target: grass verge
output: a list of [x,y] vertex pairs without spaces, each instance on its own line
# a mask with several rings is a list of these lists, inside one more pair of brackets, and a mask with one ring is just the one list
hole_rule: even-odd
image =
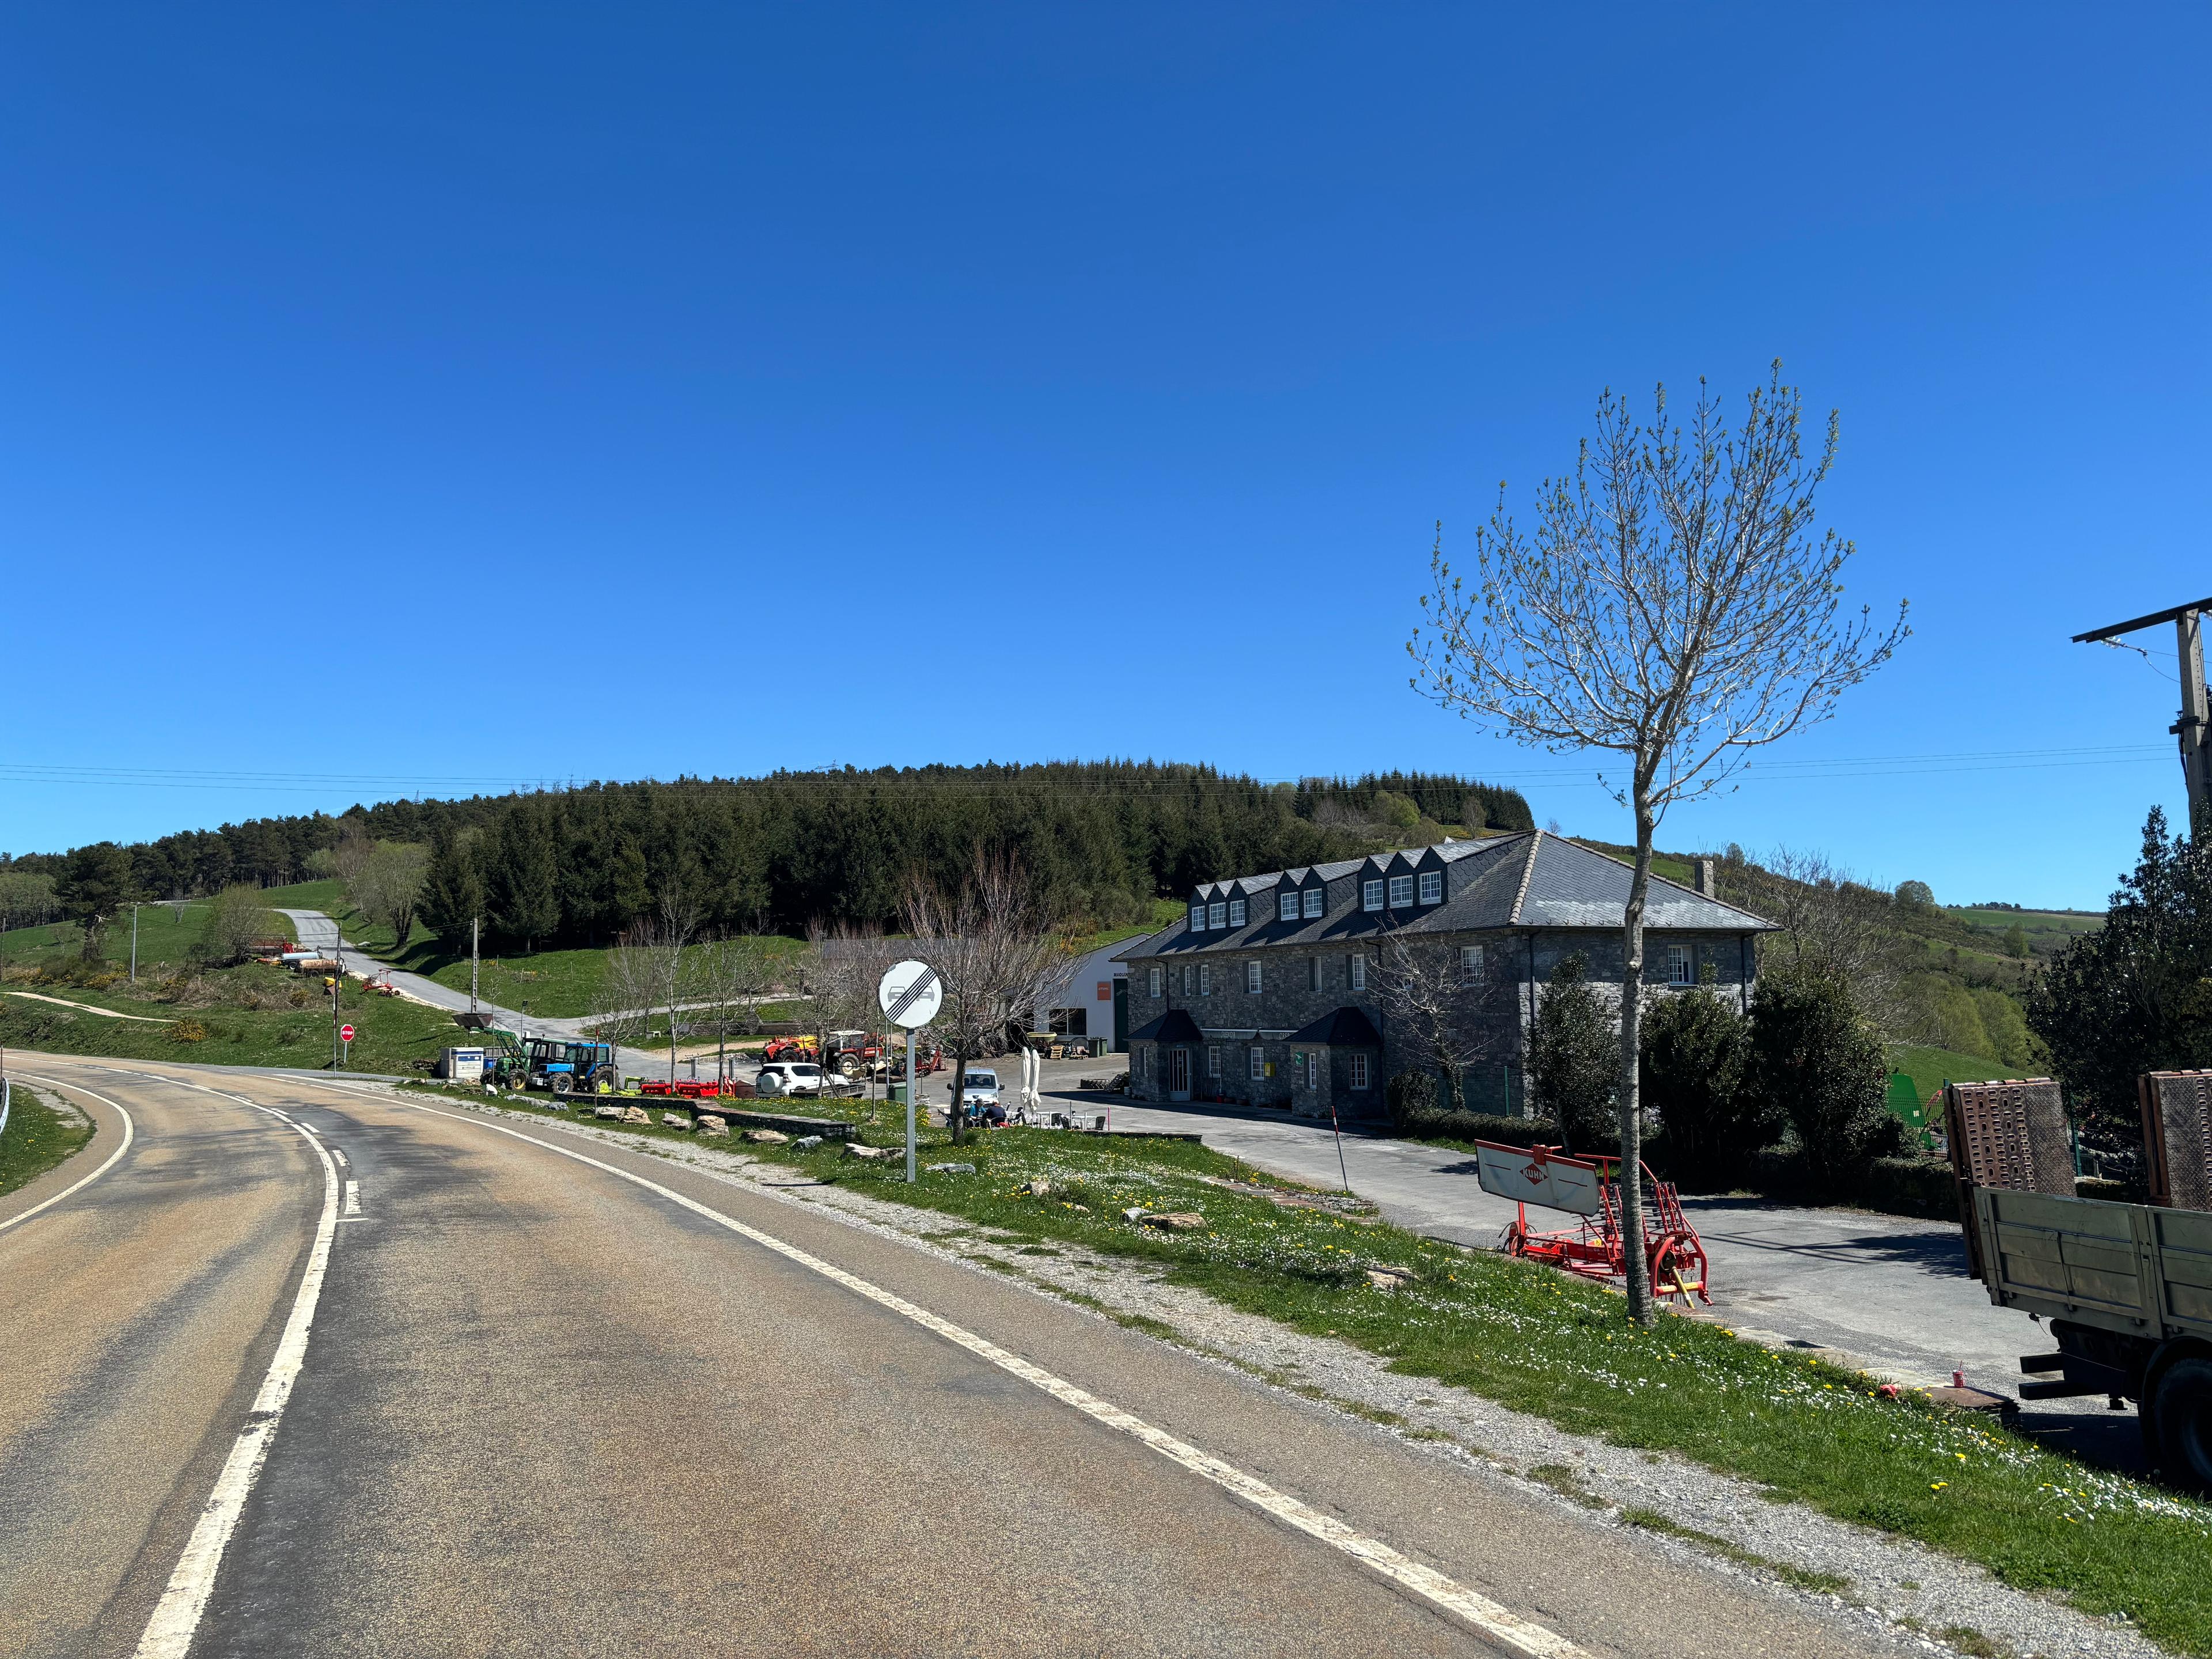
[[83,1147],[94,1134],[94,1126],[83,1114],[59,1109],[18,1082],[12,1090],[12,1103],[4,1132],[0,1133],[0,1195],[14,1191],[58,1165]]
[[[1369,1223],[1346,1204],[1289,1187],[1202,1146],[1014,1129],[989,1135],[957,1153],[977,1174],[927,1176],[915,1184],[829,1152],[770,1151],[821,1178],[988,1226],[1013,1244],[1068,1243],[1158,1263],[1172,1280],[1316,1335],[1334,1335],[1389,1359],[1396,1370],[1448,1382],[1577,1431],[1643,1449],[1675,1453],[1844,1520],[1901,1534],[1978,1562],[2017,1589],[2057,1593],[2095,1615],[2125,1614],[2157,1640],[2185,1651],[2212,1654],[2212,1579],[2202,1569],[2212,1544],[2212,1508],[2116,1474],[2087,1469],[1984,1422],[1912,1398],[1883,1399],[1865,1376],[1767,1350],[1704,1322],[1668,1318],[1648,1334],[1626,1324],[1618,1295],[1528,1265]],[[1168,1233],[1124,1213],[1201,1212],[1204,1231]],[[1413,1284],[1394,1292],[1372,1286],[1366,1270],[1383,1266],[1411,1271]],[[1019,1189],[1040,1178],[1052,1184],[1042,1198]]]

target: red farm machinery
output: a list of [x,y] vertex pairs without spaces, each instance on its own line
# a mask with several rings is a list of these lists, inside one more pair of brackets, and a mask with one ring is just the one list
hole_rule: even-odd
[[[1516,1201],[1516,1218],[1506,1231],[1506,1252],[1602,1281],[1626,1281],[1626,1263],[1617,1158],[1569,1157],[1553,1146],[1520,1147],[1477,1141],[1479,1179],[1484,1190]],[[1707,1258],[1698,1234],[1684,1212],[1674,1184],[1655,1180],[1647,1165],[1643,1168],[1643,1227],[1646,1265],[1654,1298],[1710,1303]],[[1577,1224],[1552,1231],[1532,1229],[1526,1212],[1530,1204],[1578,1216]]]

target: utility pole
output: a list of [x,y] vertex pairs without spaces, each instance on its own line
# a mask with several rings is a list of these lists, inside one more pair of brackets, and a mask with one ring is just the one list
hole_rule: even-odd
[[481,918],[471,916],[471,966],[470,1002],[470,1012],[474,1015],[478,1010],[479,933]]
[[2185,776],[2192,840],[2200,815],[2212,811],[2212,732],[2208,732],[2208,702],[2201,617],[2212,607],[2212,597],[2074,636],[2074,642],[2108,642],[2121,635],[2170,621],[2175,623],[2181,696],[2179,717],[2169,731],[2177,736]]
[[135,985],[138,942],[138,919],[139,905],[134,902],[131,908],[132,933],[129,977],[129,982]]

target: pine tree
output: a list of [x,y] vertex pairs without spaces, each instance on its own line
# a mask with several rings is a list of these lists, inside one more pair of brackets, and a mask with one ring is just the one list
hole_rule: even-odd
[[75,848],[68,856],[54,893],[64,915],[80,922],[83,929],[82,956],[88,962],[103,959],[105,929],[135,895],[132,864],[128,852],[112,842],[104,842]]
[[561,925],[557,865],[551,836],[541,806],[531,804],[514,806],[501,824],[490,888],[491,912],[499,932],[534,949],[536,941],[553,938]]
[[487,911],[485,885],[477,855],[477,836],[471,833],[446,830],[434,836],[432,854],[417,908],[421,921],[443,941],[447,951],[457,954],[473,920],[483,918]]

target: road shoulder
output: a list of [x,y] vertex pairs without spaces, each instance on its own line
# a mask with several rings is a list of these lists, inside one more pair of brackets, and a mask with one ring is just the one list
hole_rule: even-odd
[[744,1187],[1080,1310],[1349,1421],[1526,1503],[1551,1508],[1559,1528],[1632,1535],[1683,1568],[1743,1582],[1873,1644],[1917,1641],[1922,1630],[1957,1632],[2011,1644],[2015,1649],[2133,1658],[2160,1651],[2135,1631],[2009,1589],[1972,1564],[1826,1516],[1688,1461],[1579,1435],[1433,1379],[1399,1373],[1376,1355],[1237,1310],[1128,1258],[1065,1247],[1039,1255],[947,1215],[809,1179],[803,1170],[691,1143],[640,1142],[617,1131],[472,1105],[461,1109],[686,1166],[716,1181]]

